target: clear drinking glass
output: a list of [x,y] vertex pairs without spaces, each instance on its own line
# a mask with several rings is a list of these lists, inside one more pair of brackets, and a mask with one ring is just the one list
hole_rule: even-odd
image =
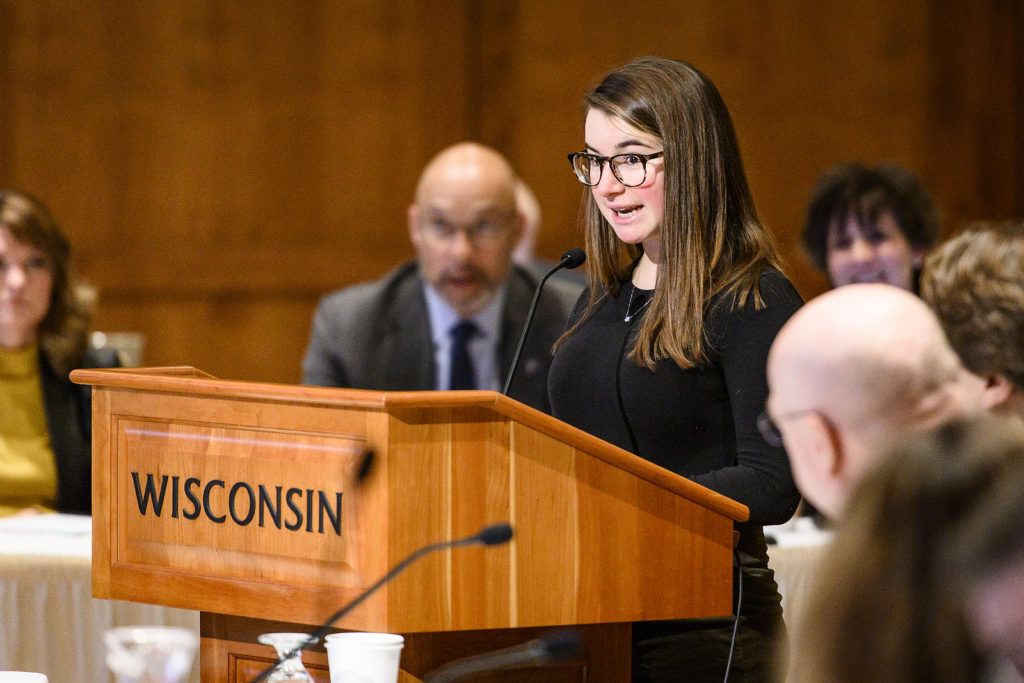
[[289,633],[284,632],[262,634],[257,639],[261,643],[275,647],[280,664],[266,679],[267,683],[295,682],[316,683],[302,663],[301,651],[290,657],[286,656],[295,648],[306,642],[310,635],[303,633]]
[[182,627],[121,627],[109,629],[104,632],[104,641],[106,648],[106,663],[117,683],[181,683],[190,672],[199,640],[195,632]]

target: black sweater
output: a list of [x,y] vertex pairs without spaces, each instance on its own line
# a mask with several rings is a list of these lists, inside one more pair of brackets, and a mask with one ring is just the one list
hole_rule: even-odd
[[[799,294],[781,274],[770,270],[760,277],[760,289],[766,305],[757,311],[752,301],[736,311],[724,301],[713,303],[706,318],[709,362],[700,367],[683,370],[670,360],[661,360],[653,372],[626,358],[628,334],[640,324],[643,311],[625,323],[626,308],[632,293],[631,311],[637,311],[651,293],[625,284],[617,297],[606,296],[597,305],[590,318],[564,342],[556,354],[549,373],[549,395],[554,416],[750,507],[750,525],[780,524],[791,516],[799,500],[785,452],[766,443],[755,425],[767,397],[766,364],[768,350],[779,329],[802,303]],[[577,319],[588,294],[584,292],[573,319]]]
[[[759,283],[765,305],[758,311],[752,301],[736,310],[724,299],[713,301],[705,318],[708,362],[685,371],[669,359],[660,361],[653,372],[626,358],[632,333],[639,325],[651,293],[626,284],[616,297],[605,296],[589,317],[559,348],[550,367],[548,389],[554,416],[750,507],[750,522],[737,525],[740,535],[736,556],[743,570],[743,603],[737,650],[730,656],[732,619],[639,622],[633,625],[633,680],[646,683],[679,680],[682,671],[691,682],[721,681],[728,660],[732,662],[735,681],[768,681],[777,670],[775,639],[781,631],[781,599],[770,568],[761,525],[783,522],[791,516],[799,500],[785,452],[766,443],[755,425],[767,399],[766,364],[768,350],[779,329],[803,302],[791,284],[776,270],[762,274]],[[583,293],[572,320],[578,320],[590,293]],[[740,582],[733,582],[735,600]],[[626,322],[627,307],[633,316]]]

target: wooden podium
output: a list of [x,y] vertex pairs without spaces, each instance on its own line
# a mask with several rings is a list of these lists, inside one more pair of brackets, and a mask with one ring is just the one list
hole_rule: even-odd
[[[586,653],[562,666],[511,671],[489,680],[628,681],[630,621],[731,615],[733,522],[747,519],[746,507],[502,395],[490,391],[381,392],[217,380],[190,367],[73,371],[73,381],[93,385],[93,595],[201,611],[201,680],[247,682],[274,660],[272,649],[255,641],[259,633],[284,630],[311,631],[419,546],[471,535],[486,525],[508,520],[516,530],[512,543],[501,546],[460,548],[427,555],[335,625],[340,628],[405,634],[401,681],[415,681],[451,659],[523,642],[549,626],[580,625]],[[329,682],[325,651],[314,647],[303,659],[318,681]],[[367,448],[375,453],[373,472],[358,484],[355,473]]]

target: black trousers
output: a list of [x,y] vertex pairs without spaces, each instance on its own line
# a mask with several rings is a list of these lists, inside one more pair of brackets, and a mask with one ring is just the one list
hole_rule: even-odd
[[744,599],[730,664],[730,649],[735,621],[734,617],[646,622],[633,623],[632,652],[632,680],[636,683],[723,683],[729,665],[729,683],[765,683],[784,679],[786,665],[784,660],[786,635],[779,595],[771,570],[758,567],[743,567]]

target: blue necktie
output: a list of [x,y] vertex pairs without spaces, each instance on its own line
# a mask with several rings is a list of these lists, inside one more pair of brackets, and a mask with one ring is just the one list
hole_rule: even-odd
[[474,369],[467,342],[479,331],[476,325],[472,320],[462,320],[451,328],[450,381],[450,389],[454,390],[463,389],[475,389],[476,385]]

